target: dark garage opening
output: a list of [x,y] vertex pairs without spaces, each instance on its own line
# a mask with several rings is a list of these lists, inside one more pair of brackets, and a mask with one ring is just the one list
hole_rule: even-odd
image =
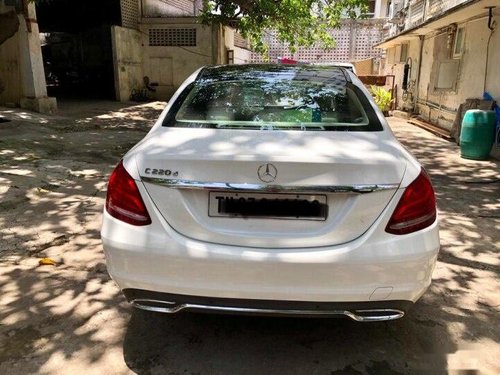
[[114,75],[111,30],[111,25],[121,25],[120,0],[87,0],[83,1],[65,0],[52,0],[48,1],[37,2],[37,15],[42,41],[42,51],[48,94],[57,98],[100,99],[115,99]]

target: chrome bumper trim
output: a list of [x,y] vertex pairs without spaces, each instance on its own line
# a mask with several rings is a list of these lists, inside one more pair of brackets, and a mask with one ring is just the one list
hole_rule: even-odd
[[297,185],[275,185],[244,183],[205,182],[185,180],[168,179],[152,177],[145,177],[141,176],[141,181],[176,189],[196,189],[218,191],[236,191],[259,192],[290,192],[295,193],[299,192],[304,193],[348,193],[361,194],[370,193],[378,191],[398,189],[399,184],[364,184],[342,185],[309,185],[305,186]]
[[141,298],[130,301],[134,307],[144,310],[171,314],[179,312],[183,310],[195,310],[249,314],[262,314],[292,316],[346,316],[357,322],[365,322],[388,321],[398,319],[404,316],[404,311],[393,309],[367,309],[350,311],[348,310],[328,310],[330,311],[312,310],[275,309],[240,307],[218,306],[188,303],[180,303],[150,299],[139,299]]

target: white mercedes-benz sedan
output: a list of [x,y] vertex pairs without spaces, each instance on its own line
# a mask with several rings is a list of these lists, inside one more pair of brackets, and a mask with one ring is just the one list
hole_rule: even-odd
[[123,157],[110,177],[102,227],[102,237],[109,273],[132,304],[141,309],[169,313],[185,310],[256,314],[315,316],[346,316],[357,321],[380,321],[400,318],[428,288],[440,245],[434,191],[428,176],[418,162],[397,141],[367,90],[353,73],[339,67],[260,65],[231,65],[202,68],[189,77],[174,95],[150,132]]

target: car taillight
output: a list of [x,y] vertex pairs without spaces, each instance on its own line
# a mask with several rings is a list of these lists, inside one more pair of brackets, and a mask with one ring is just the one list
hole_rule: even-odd
[[430,181],[429,177],[423,168],[418,177],[407,187],[396,208],[386,228],[386,232],[399,235],[411,233],[427,227],[433,224],[436,218],[436,202],[433,188]]
[[134,179],[129,174],[123,166],[123,161],[121,161],[114,170],[109,179],[106,201],[106,209],[109,214],[117,219],[133,225],[140,226],[151,224],[151,219],[148,213],[138,189]]

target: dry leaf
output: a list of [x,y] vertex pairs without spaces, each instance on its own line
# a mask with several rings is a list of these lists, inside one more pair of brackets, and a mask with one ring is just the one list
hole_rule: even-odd
[[39,260],[39,265],[56,265],[56,262],[53,260],[49,258],[43,258]]

